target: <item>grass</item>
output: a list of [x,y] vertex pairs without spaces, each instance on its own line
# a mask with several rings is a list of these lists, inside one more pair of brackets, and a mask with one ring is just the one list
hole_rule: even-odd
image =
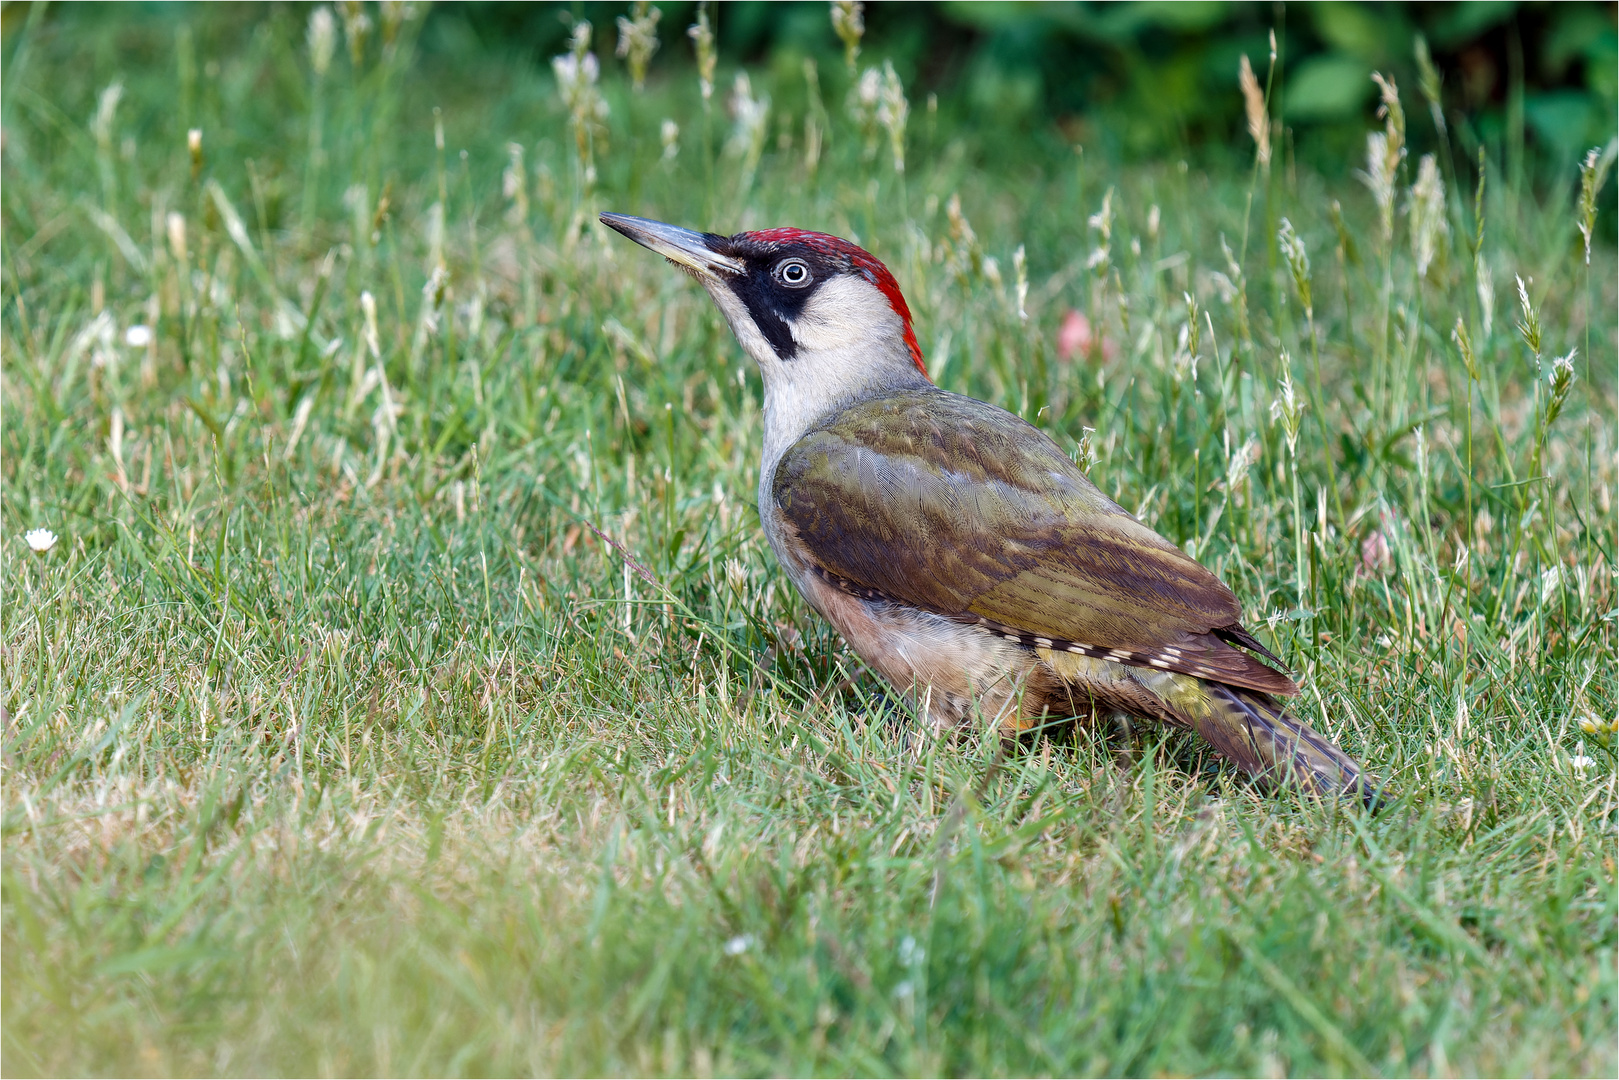
[[[1389,235],[1366,184],[1296,165],[1102,163],[1047,136],[974,131],[945,103],[912,102],[902,176],[880,127],[868,142],[845,108],[842,67],[823,66],[816,98],[794,63],[750,74],[773,103],[759,131],[727,151],[729,71],[707,112],[688,69],[661,55],[642,95],[610,60],[600,127],[586,96],[574,127],[547,74],[488,55],[423,58],[408,20],[312,72],[303,10],[185,13],[191,24],[34,13],[8,31],[5,106],[1,667],[4,672],[3,1069],[8,1074],[882,1073],[1613,1074],[1615,1067],[1615,253],[1602,236],[1587,270],[1571,205],[1573,162],[1533,196],[1499,183],[1500,146],[1487,153],[1482,200],[1460,152],[1433,267],[1418,276],[1405,200],[1416,162],[1394,174]],[[1399,792],[1377,818],[1257,790],[1182,737],[1153,730],[1063,732],[1008,754],[991,738],[913,743],[909,719],[774,572],[751,502],[761,426],[756,377],[707,300],[680,274],[592,224],[601,208],[724,230],[790,223],[856,236],[896,270],[938,382],[1020,411],[1074,450],[1103,488],[1220,573],[1307,686],[1300,708]],[[1068,356],[1056,342],[1070,310],[1089,320],[1090,347]],[[1275,238],[1285,216],[1308,253],[1296,276]],[[1553,359],[1576,347],[1571,384],[1555,390]],[[40,526],[61,538],[40,556],[22,538]],[[681,127],[672,161],[659,138],[666,115]],[[825,140],[809,161],[806,117]]]

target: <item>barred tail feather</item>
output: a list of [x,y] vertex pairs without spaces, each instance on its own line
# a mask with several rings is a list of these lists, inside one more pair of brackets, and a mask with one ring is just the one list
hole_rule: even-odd
[[1374,781],[1365,775],[1360,765],[1330,741],[1265,694],[1205,681],[1206,707],[1189,715],[1197,732],[1229,759],[1257,778],[1280,783],[1294,782],[1307,791],[1328,798],[1351,794],[1374,811],[1381,803]]

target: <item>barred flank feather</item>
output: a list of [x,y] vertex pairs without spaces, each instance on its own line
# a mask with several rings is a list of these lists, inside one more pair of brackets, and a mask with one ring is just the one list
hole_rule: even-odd
[[1284,784],[1291,782],[1324,798],[1353,793],[1371,810],[1381,805],[1371,778],[1365,777],[1359,765],[1325,737],[1287,711],[1268,695],[1206,681],[1205,707],[1185,710],[1196,731],[1222,754],[1256,777]]

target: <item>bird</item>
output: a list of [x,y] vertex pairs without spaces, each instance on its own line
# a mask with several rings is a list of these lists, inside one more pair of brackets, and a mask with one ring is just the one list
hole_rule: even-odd
[[1375,783],[1356,761],[1284,705],[1301,691],[1278,658],[1243,626],[1239,600],[1217,576],[1104,495],[1049,436],[1007,410],[939,388],[928,375],[906,300],[890,270],[866,250],[837,236],[790,227],[718,235],[624,214],[601,213],[600,222],[674,263],[703,286],[762,375],[764,432],[757,503],[763,531],[783,573],[869,667],[890,684],[936,732],[947,733],[978,723],[1011,739],[1059,718],[1136,717],[1190,731],[1267,788],[1289,785],[1315,796],[1379,805]]

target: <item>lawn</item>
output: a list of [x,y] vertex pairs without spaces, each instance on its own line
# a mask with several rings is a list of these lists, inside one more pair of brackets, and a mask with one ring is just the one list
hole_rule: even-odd
[[[864,106],[843,63],[721,68],[709,101],[689,57],[658,53],[643,91],[610,54],[545,70],[499,54],[419,51],[420,18],[375,8],[369,32],[298,9],[115,18],[5,13],[0,691],[4,708],[0,1046],[5,1074],[1612,1074],[1616,1072],[1616,291],[1610,178],[1586,260],[1579,160],[1522,167],[1523,147],[1440,145],[1418,86],[1401,85],[1375,160],[1309,164],[1309,129],[1178,156],[1128,163],[1044,129],[1003,130],[906,88],[881,76]],[[724,232],[789,223],[854,237],[888,263],[905,289],[935,381],[1014,410],[1051,433],[1111,496],[1222,575],[1259,634],[1303,679],[1301,710],[1396,792],[1378,816],[1260,789],[1173,731],[1070,726],[1014,748],[985,733],[932,741],[777,574],[753,506],[761,426],[758,375],[693,282],[594,222],[605,209]]]

